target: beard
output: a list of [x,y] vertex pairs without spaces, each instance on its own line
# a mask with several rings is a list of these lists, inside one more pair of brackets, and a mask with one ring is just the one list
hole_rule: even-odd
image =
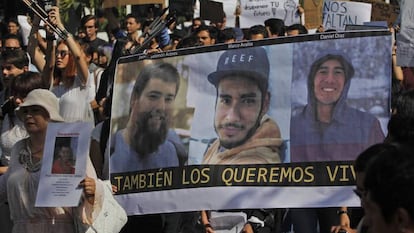
[[166,139],[168,131],[169,123],[169,119],[164,112],[157,110],[141,113],[135,123],[136,129],[131,140],[133,149],[140,155],[147,155],[154,152],[158,150],[158,148]]
[[[253,136],[259,126],[260,123],[257,121],[256,120],[256,124],[248,130],[248,131],[244,138],[238,141],[227,141],[219,138],[220,143],[220,147],[221,146],[227,149],[231,149],[235,147],[239,146],[243,144],[252,136]],[[220,125],[217,127],[215,127],[216,132],[218,132],[218,130],[217,129],[225,127],[232,127],[240,129],[244,129],[245,127],[246,126],[236,123],[226,123],[221,125]]]

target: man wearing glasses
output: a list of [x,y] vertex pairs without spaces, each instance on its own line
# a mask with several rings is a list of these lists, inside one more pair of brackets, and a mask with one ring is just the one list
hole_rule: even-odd
[[13,34],[8,34],[4,36],[2,40],[2,51],[9,50],[14,50],[18,49],[21,50],[22,48],[20,40],[18,36]]

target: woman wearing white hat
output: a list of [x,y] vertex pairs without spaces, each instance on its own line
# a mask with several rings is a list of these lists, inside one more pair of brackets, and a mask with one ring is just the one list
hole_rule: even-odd
[[17,116],[22,120],[29,135],[29,137],[17,142],[14,146],[11,152],[11,159],[8,171],[2,176],[0,176],[0,203],[3,203],[7,197],[11,213],[11,217],[14,223],[13,230],[14,233],[21,232],[52,232],[67,233],[77,232],[79,225],[86,227],[93,222],[94,217],[101,208],[102,200],[102,183],[98,181],[93,167],[88,159],[87,163],[86,178],[79,184],[83,189],[84,194],[80,205],[74,208],[66,207],[35,207],[35,200],[40,177],[40,168],[41,168],[47,128],[49,122],[62,122],[63,118],[59,114],[59,105],[58,100],[52,92],[42,89],[35,89],[28,94],[24,101],[16,111]]

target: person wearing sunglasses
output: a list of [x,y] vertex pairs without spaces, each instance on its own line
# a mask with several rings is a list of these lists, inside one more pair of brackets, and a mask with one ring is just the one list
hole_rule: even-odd
[[65,38],[55,42],[54,32],[49,30],[47,34],[46,62],[43,71],[44,81],[50,85],[50,90],[59,98],[60,110],[61,116],[68,122],[83,121],[94,122],[94,118],[92,109],[90,103],[94,98],[94,85],[93,78],[89,73],[86,57],[79,44],[70,33],[67,32],[61,20],[58,6],[52,6],[48,14],[50,22],[57,28],[59,28]]

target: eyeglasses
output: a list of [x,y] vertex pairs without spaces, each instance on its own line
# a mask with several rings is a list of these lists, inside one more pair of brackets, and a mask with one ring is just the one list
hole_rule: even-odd
[[68,50],[57,50],[55,55],[57,56],[55,57],[61,56],[59,57],[63,58],[70,53],[69,52]]
[[95,26],[93,26],[85,25],[84,28],[87,29],[91,28],[95,28]]

